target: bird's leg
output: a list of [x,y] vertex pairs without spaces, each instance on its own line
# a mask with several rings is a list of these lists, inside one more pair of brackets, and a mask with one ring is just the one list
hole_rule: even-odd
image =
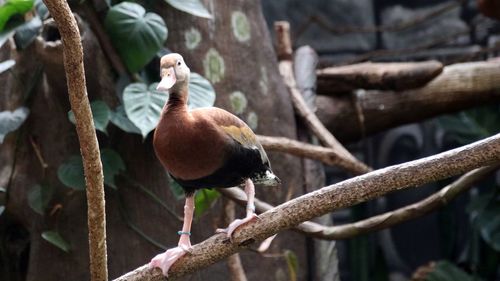
[[191,227],[194,211],[194,194],[187,194],[184,209],[184,220],[182,230],[178,232],[180,236],[179,242],[177,247],[169,249],[164,253],[159,254],[152,259],[150,263],[150,267],[159,267],[162,271],[165,276],[168,276],[168,272],[170,267],[181,257],[187,252],[190,252],[192,247],[190,240],[191,231]]
[[254,196],[255,198],[255,188],[253,183],[251,179],[247,179],[245,183],[245,192],[247,196],[246,218],[242,219],[237,219],[230,223],[226,229],[217,229],[216,233],[217,232],[221,232],[226,233],[229,238],[232,239],[232,233],[239,227],[258,218],[258,217],[255,213]]

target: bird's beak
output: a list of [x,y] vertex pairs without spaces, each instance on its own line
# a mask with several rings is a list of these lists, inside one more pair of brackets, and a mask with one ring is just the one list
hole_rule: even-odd
[[171,88],[173,87],[173,86],[176,82],[176,77],[175,72],[173,67],[169,67],[166,71],[157,87],[157,90],[162,91],[167,91]]

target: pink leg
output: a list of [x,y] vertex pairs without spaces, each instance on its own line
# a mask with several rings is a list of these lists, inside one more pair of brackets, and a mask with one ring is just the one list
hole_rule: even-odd
[[159,254],[152,259],[150,263],[150,267],[159,267],[162,271],[165,276],[168,276],[168,272],[170,267],[181,257],[187,252],[191,251],[190,235],[191,227],[194,211],[194,194],[190,194],[192,195],[186,196],[186,200],[184,208],[184,221],[182,229],[180,233],[180,239],[177,247],[169,249],[164,253]]
[[232,234],[237,228],[258,218],[258,217],[255,213],[255,207],[254,203],[255,191],[254,185],[251,179],[247,179],[245,183],[245,192],[247,196],[247,200],[246,217],[243,219],[237,219],[232,222],[226,229],[217,229],[216,232],[221,232],[226,233],[229,238],[232,239]]

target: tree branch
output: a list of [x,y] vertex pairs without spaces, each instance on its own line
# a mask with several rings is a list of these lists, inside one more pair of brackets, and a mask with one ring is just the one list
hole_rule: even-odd
[[405,62],[383,63],[376,63],[368,62],[343,66],[331,67],[317,70],[318,79],[317,90],[318,94],[331,94],[335,92],[347,92],[358,89],[400,90],[412,89],[423,86],[441,73],[443,69],[442,63],[435,61],[426,61],[422,62]]
[[84,73],[83,56],[83,49],[77,23],[66,1],[60,0],[43,0],[57,25],[62,39],[65,69],[71,107],[75,115],[76,125],[83,161],[87,195],[88,213],[90,269],[91,280],[107,280],[106,232],[105,227],[105,207],[102,164],[93,120],[88,99]]
[[357,175],[363,174],[371,170],[367,166],[359,162],[350,161],[340,155],[338,151],[334,149],[306,143],[283,137],[274,137],[258,135],[257,138],[264,148],[268,151],[273,151],[285,153],[301,157],[317,160],[331,166],[337,166],[346,171]]
[[[428,213],[437,208],[447,204],[460,194],[470,189],[476,183],[492,172],[499,168],[499,164],[491,166],[483,167],[467,173],[452,183],[426,198],[418,202],[401,208],[352,223],[336,226],[326,226],[310,221],[304,222],[294,227],[293,230],[315,238],[327,240],[335,240],[351,238],[355,236],[390,227],[406,221],[418,218]],[[240,188],[230,188],[228,189],[219,189],[220,193],[244,207],[246,203],[246,195]],[[262,213],[275,207],[255,197],[255,204],[257,213]]]
[[[330,131],[336,132],[336,136],[343,141],[353,141],[363,136],[363,128],[367,135],[400,125],[410,123],[445,113],[449,113],[500,100],[500,62],[485,62],[462,63],[446,66],[441,74],[423,87],[411,90],[399,91],[368,91],[360,90],[348,95],[333,95],[331,97],[317,96],[317,115]],[[364,120],[359,119],[360,112]]]
[[302,117],[306,125],[318,138],[324,145],[332,148],[347,161],[351,162],[352,166],[359,167],[363,167],[366,173],[370,168],[359,161],[348,151],[342,145],[325,127],[310,108],[308,106],[297,87],[293,72],[291,57],[291,45],[289,31],[289,26],[288,22],[276,22],[275,25],[278,41],[278,57],[282,59],[279,63],[279,70],[289,90],[292,101],[297,114]]
[[[230,281],[247,281],[247,277],[246,277],[244,269],[241,262],[240,255],[236,253],[228,257],[227,263],[230,274]],[[225,224],[228,225],[235,220],[235,202],[230,200],[224,200]]]
[[[303,222],[338,209],[347,207],[382,196],[387,193],[432,182],[465,172],[486,165],[491,165],[500,161],[500,133],[492,137],[449,151],[425,158],[385,168],[332,185],[328,186],[286,202],[260,215],[260,219],[254,223],[243,226],[234,232],[232,243],[224,234],[217,234],[194,246],[191,254],[184,256],[173,265],[169,274],[171,278],[176,278],[210,265],[242,249],[250,244],[260,241],[283,230],[288,229]],[[151,269],[146,265],[114,280],[120,281],[145,280],[165,280],[159,269]]]

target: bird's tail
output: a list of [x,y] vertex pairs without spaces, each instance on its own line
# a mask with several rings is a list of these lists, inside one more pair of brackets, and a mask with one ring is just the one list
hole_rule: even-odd
[[253,180],[255,184],[267,186],[277,186],[281,185],[281,180],[270,170],[266,170],[266,172],[252,179]]

